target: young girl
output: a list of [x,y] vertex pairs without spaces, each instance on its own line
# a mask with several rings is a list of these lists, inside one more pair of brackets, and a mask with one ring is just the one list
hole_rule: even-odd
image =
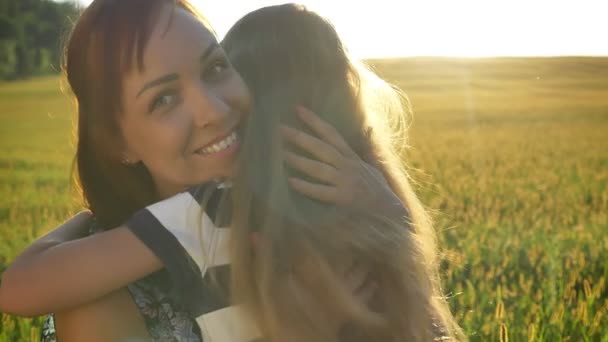
[[[411,188],[399,155],[399,148],[405,133],[402,129],[406,109],[403,97],[374,74],[351,58],[331,24],[318,15],[298,5],[283,5],[260,9],[244,17],[229,31],[223,43],[228,55],[252,91],[257,119],[247,124],[244,136],[246,140],[232,194],[232,206],[240,209],[232,214],[232,295],[239,303],[246,303],[266,336],[278,341],[332,341],[334,322],[347,321],[351,335],[347,340],[376,341],[427,341],[438,337],[462,338],[441,295],[433,231],[421,205]],[[386,179],[387,185],[397,196],[396,200],[370,201],[361,206],[328,205],[301,195],[308,193],[325,194],[328,202],[341,202],[332,196],[331,185],[340,183],[345,164],[371,165],[362,171],[373,178],[375,169],[380,171],[376,179]],[[362,302],[345,289],[336,271],[345,256],[370,267],[369,281],[378,286],[371,303]],[[331,142],[332,151],[315,150],[315,141],[306,140],[291,128],[309,131],[319,140]],[[318,171],[314,178],[324,184],[314,186],[298,179],[312,170]],[[319,123],[309,111],[300,110],[295,113],[289,109],[298,104],[308,108],[322,117],[326,124]],[[381,191],[381,184],[376,189],[366,188],[354,196],[376,198],[373,191]],[[261,237],[260,248],[252,249],[248,238],[257,232]],[[306,152],[306,156],[294,154],[293,150]]]
[[[281,5],[258,10],[241,19],[226,36],[223,45],[230,59],[242,75],[253,95],[255,119],[249,119],[245,126],[238,173],[228,182],[201,186],[139,211],[119,230],[130,230],[160,259],[169,272],[177,290],[209,341],[248,341],[262,336],[269,341],[335,341],[340,333],[348,334],[348,341],[425,341],[440,337],[458,337],[459,331],[441,297],[432,230],[401,166],[391,129],[404,112],[403,104],[392,89],[349,57],[332,26],[319,16],[297,5]],[[110,291],[129,282],[115,274],[125,274],[118,259],[111,269],[94,276],[109,285],[106,279],[114,277],[117,281],[101,291]],[[343,172],[354,168],[375,185],[346,192],[335,191],[355,182]],[[354,290],[340,277],[351,260],[366,266],[348,274],[360,279]],[[71,257],[95,261],[93,250],[81,250]],[[386,187],[398,195],[388,201],[382,183],[382,178],[387,180]],[[146,260],[137,271],[125,266],[129,272],[139,275],[152,263]],[[114,237],[101,234],[90,238],[105,239],[110,246]],[[292,110],[298,106],[308,107],[321,116],[326,123],[306,109]],[[210,149],[226,148],[232,141],[226,141]],[[303,128],[309,133],[296,132],[293,127]],[[307,194],[320,200],[312,200],[298,193]],[[73,287],[72,294],[86,289]],[[132,256],[139,261],[148,255]],[[230,306],[229,298],[239,306]],[[55,290],[47,288],[47,296]]]

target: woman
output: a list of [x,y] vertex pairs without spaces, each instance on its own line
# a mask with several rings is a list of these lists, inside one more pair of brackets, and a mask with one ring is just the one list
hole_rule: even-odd
[[[66,49],[65,72],[78,104],[78,140],[76,160],[78,175],[85,199],[95,218],[95,228],[111,228],[124,221],[138,209],[197,184],[231,175],[234,153],[223,155],[200,155],[199,149],[241,123],[250,110],[251,99],[248,90],[219,47],[211,29],[186,1],[138,0],[99,0],[93,2],[80,17],[72,33]],[[156,340],[201,341],[198,327],[182,306],[169,295],[171,288],[166,274],[160,273],[107,295],[93,284],[89,287],[95,295],[79,302],[88,304],[78,306],[50,305],[56,313],[57,330],[61,341],[110,341],[149,336]],[[65,279],[75,279],[62,273],[65,269],[60,268],[47,277],[40,290],[44,294],[44,287],[62,289]],[[70,237],[79,234],[90,221],[82,214],[67,224],[62,231]],[[165,92],[181,91],[180,105],[168,116]],[[99,271],[82,264],[89,271],[80,272],[79,279],[87,278]],[[67,243],[44,251],[50,260]],[[2,300],[18,299],[25,302],[29,295],[7,295]],[[50,235],[46,247],[56,245],[56,235]],[[120,244],[102,252],[120,253]],[[10,269],[4,276],[4,287],[10,284]],[[135,262],[135,258],[125,256],[124,262]],[[44,305],[47,295],[42,295],[38,303]],[[93,248],[103,248],[103,244],[92,243]],[[122,242],[128,241],[128,237],[117,239]],[[160,269],[154,264],[149,270]],[[90,298],[99,298],[91,303]]]
[[[391,172],[390,167],[394,167],[394,164],[391,164],[391,155],[386,153],[382,154],[381,148],[380,151],[373,150],[378,147],[370,146],[364,146],[370,142],[382,142],[375,139],[368,139],[362,138],[362,133],[370,133],[366,131],[361,133],[361,127],[368,127],[362,125],[368,119],[363,117],[357,120],[353,120],[354,124],[350,125],[350,131],[348,128],[344,130],[340,133],[352,133],[355,135],[349,140],[354,141],[360,140],[359,141],[363,146],[355,147],[356,152],[361,155],[365,153],[367,161],[375,163],[378,168],[382,170],[385,175],[386,175],[390,182],[393,182],[392,186],[395,186],[395,183],[399,180],[391,179]],[[291,17],[295,14],[295,18],[302,17],[306,18],[313,17],[315,21],[312,22],[313,26],[310,26],[311,22],[300,22],[303,26],[300,27],[314,28],[316,24],[317,25],[325,29],[328,27],[326,22],[319,21],[318,17],[309,15],[311,14],[294,7],[286,6],[288,7],[282,7],[276,10],[272,9],[267,9],[266,12],[262,11],[262,12],[250,15],[249,18],[245,18],[240,24],[240,34],[236,33],[233,33],[232,36],[237,37],[241,36],[244,38],[248,36],[243,36],[243,30],[248,31],[242,27],[248,27],[252,25],[251,22],[256,22],[258,16],[266,18],[284,18],[284,20]],[[351,120],[353,113],[358,113],[363,116],[367,113],[362,113],[360,109],[358,109],[354,101],[348,101],[348,99],[355,100],[353,96],[349,96],[349,92],[353,93],[352,92],[352,88],[348,87],[342,86],[344,93],[338,94],[337,98],[341,98],[343,100],[337,102],[344,102],[342,103],[334,104],[334,107],[330,106],[320,107],[323,109],[333,108],[335,110],[341,110],[343,114],[343,118],[349,119],[346,115],[350,115]],[[313,183],[300,181],[300,182],[294,181],[292,185],[297,189],[303,192],[316,197],[323,200],[328,201],[340,202],[340,198],[335,198],[327,197],[328,191],[320,191],[323,190],[327,190],[327,187],[315,187]],[[235,57],[235,61],[239,60],[242,62],[248,60],[243,58],[243,56],[247,56],[247,51],[251,52],[251,49],[244,49],[244,54],[240,54],[236,52],[239,49],[235,47],[230,48],[230,44],[235,42],[230,40],[231,35],[229,35],[226,42],[228,50],[231,55],[231,57]],[[334,145],[333,148],[340,148],[342,152],[343,152],[349,156],[353,156],[354,154],[346,148],[346,145],[338,139],[336,139],[336,134],[327,134],[323,137],[327,140],[333,140]],[[288,161],[292,166],[299,170],[306,171],[307,168],[306,163],[302,164],[303,159],[298,159],[297,155],[289,154]],[[257,190],[253,193],[261,189],[254,189],[255,182],[251,187],[239,187],[238,184],[247,184],[247,178],[246,178],[248,174],[255,174],[255,172],[244,171],[245,176],[237,177],[237,183],[236,190],[241,189],[247,191]],[[313,128],[325,127],[326,133],[328,126],[319,125],[319,122],[312,119],[310,113],[308,115],[304,113],[304,117],[307,122],[313,125]],[[266,88],[264,86],[260,87],[252,83],[256,78],[255,76],[251,75],[247,77],[249,85],[254,91]],[[165,98],[164,99],[163,105],[171,104],[173,100],[177,101],[173,93],[164,93]],[[297,89],[294,93],[291,87],[292,92],[291,95],[297,94],[304,97],[311,95],[309,89]],[[410,211],[414,210],[414,214],[416,214],[415,210],[418,209],[414,206],[416,206],[415,198],[412,199],[411,194],[409,194],[410,198],[402,197],[408,199],[408,205],[413,207],[409,207]],[[341,81],[344,84],[348,84],[349,81],[354,81],[344,78],[340,78],[338,73],[336,78],[330,76],[330,81],[335,80],[338,85]],[[348,64],[349,60],[346,60],[344,65],[333,65],[340,70],[346,70],[353,66]],[[251,128],[247,130],[249,134],[253,133],[254,135],[260,132],[259,128],[264,128],[264,124],[260,124],[263,126],[258,125],[256,129]],[[260,71],[261,72],[264,70],[256,68],[258,67],[249,68],[245,65],[241,66],[241,70],[247,70],[250,72]],[[238,208],[238,204],[241,203],[245,205],[248,203],[242,201],[246,196],[235,196],[236,200],[234,201]],[[241,246],[245,248],[233,248],[233,251],[236,251],[237,260],[240,252],[244,252],[248,250],[246,246]],[[291,131],[286,134],[287,137],[292,136],[290,140],[296,143],[300,142],[301,144],[302,140],[294,137]],[[263,238],[263,241],[268,241],[268,232],[262,229],[261,234]],[[269,200],[268,196],[261,196],[265,199],[259,203],[262,205],[267,205]],[[330,33],[332,38],[333,38],[336,32],[331,29],[324,32],[320,32],[323,34]],[[382,165],[377,157],[379,156],[389,158],[383,161],[387,164],[386,165]],[[359,76],[359,74],[354,72],[355,71],[347,70],[352,72],[349,74],[344,74],[340,76]],[[335,124],[339,127],[344,127],[345,121],[340,121]],[[303,74],[297,79],[301,78],[303,79],[301,84],[306,84],[308,80],[304,80],[305,73]],[[339,41],[336,36],[334,43],[337,47],[341,48]],[[322,60],[324,59],[329,61],[336,60],[336,58],[327,58],[325,56],[320,58]],[[241,228],[240,231],[245,232],[247,231],[244,224],[241,224]],[[340,236],[338,232],[337,237],[342,237],[341,241],[348,241],[348,239],[344,239],[344,233]],[[410,190],[403,186],[401,189],[405,194]],[[337,159],[341,158],[334,158],[331,160],[326,160],[326,162],[331,162],[336,163]],[[307,236],[309,237],[304,236],[304,238],[302,241],[310,240],[312,235]],[[252,120],[253,125],[247,125],[250,127],[255,127],[256,120]],[[251,150],[252,145],[246,145],[245,148]],[[314,173],[310,173],[314,178],[314,175],[317,179],[319,175]],[[252,51],[265,51],[262,47],[261,49],[255,49]],[[267,103],[274,103],[280,99],[273,100],[273,102],[269,102],[267,97]],[[334,279],[332,274],[328,275],[328,279]],[[264,96],[257,97],[255,93],[254,96],[257,99],[264,98]],[[254,165],[256,163],[245,163],[246,166],[250,165]],[[334,52],[329,52],[339,56],[342,54]],[[254,60],[260,61],[261,59],[252,58],[251,60],[256,61]],[[209,148],[200,148],[203,150],[209,151]],[[237,24],[237,29],[234,30],[234,32],[239,32],[238,26]],[[239,44],[236,46],[242,46],[246,42],[241,42],[243,44]],[[309,31],[306,33],[314,33],[315,30]],[[302,138],[302,135],[301,134],[294,136]],[[232,38],[232,40],[238,41],[238,38]],[[259,106],[263,101],[257,101]],[[252,155],[248,153],[244,153],[245,156]],[[276,114],[277,106],[275,106],[274,111]],[[374,125],[370,125],[375,128],[380,126]],[[245,211],[242,211],[243,215],[247,215]],[[172,32],[168,29],[167,34],[169,34]],[[244,141],[253,141],[248,138]],[[229,176],[228,174],[224,174],[223,177]],[[319,222],[315,222],[315,225],[319,225]],[[348,104],[345,109],[344,103]],[[288,108],[281,108],[284,110],[287,110]],[[256,283],[254,278],[252,283]],[[346,302],[348,302],[349,298],[346,298]],[[236,246],[238,246],[238,237]],[[318,249],[319,246],[313,246]],[[270,264],[268,262],[261,264]],[[266,92],[266,94],[271,93],[273,92]],[[334,234],[339,231],[335,230]],[[265,50],[268,52],[273,50]],[[267,228],[265,224],[263,228]],[[314,252],[311,256],[315,256]],[[318,45],[323,47],[323,44]],[[400,185],[396,183],[397,187],[396,188]],[[426,330],[424,329],[420,329],[421,331]],[[254,31],[248,30],[252,33]],[[315,56],[313,59],[319,57]],[[316,97],[319,98],[318,93]],[[348,230],[342,230],[344,231],[348,232]],[[256,24],[252,24],[256,27]],[[280,52],[279,50],[274,52]],[[313,100],[315,96],[312,96]],[[365,109],[369,109],[369,106]],[[320,179],[326,181],[326,179]],[[239,203],[239,197],[241,201]],[[253,205],[259,205],[258,203]],[[265,246],[269,246],[266,243]],[[236,274],[239,274],[237,270]],[[243,272],[244,275],[247,272]],[[425,336],[423,333],[421,336]],[[330,88],[324,88],[327,89],[332,89]],[[255,112],[262,113],[257,111]],[[240,59],[238,58],[240,55]],[[238,210],[235,212],[239,212]],[[265,253],[261,253],[262,255]]]

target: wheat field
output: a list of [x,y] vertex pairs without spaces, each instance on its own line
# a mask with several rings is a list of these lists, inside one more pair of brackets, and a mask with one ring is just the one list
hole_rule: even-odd
[[[409,132],[409,149],[404,156],[417,183],[417,191],[433,215],[444,254],[442,267],[444,288],[457,319],[472,341],[608,341],[608,165],[608,58],[513,58],[479,59],[416,58],[369,61],[378,73],[404,90],[410,98],[414,112]],[[70,184],[73,147],[73,107],[68,97],[61,92],[58,76],[11,83],[0,83],[0,271],[31,241],[59,223],[80,208],[76,193]],[[40,319],[23,319],[0,313],[0,341],[38,341]]]

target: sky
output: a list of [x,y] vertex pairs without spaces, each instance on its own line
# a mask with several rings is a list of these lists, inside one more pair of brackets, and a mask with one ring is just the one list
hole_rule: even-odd
[[[432,56],[480,57],[494,56],[608,56],[608,0],[396,0],[349,1],[343,0],[300,0],[298,2],[328,18],[335,26],[351,52],[359,58],[387,57]],[[191,0],[210,21],[221,38],[235,21],[252,10],[261,7],[286,2],[266,0]],[[79,0],[86,5],[92,0]]]

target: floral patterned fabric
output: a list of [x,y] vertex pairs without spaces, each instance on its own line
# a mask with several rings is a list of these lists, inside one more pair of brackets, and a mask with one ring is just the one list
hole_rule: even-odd
[[[170,288],[166,273],[161,271],[129,285],[128,289],[144,320],[149,334],[152,340],[156,342],[202,342],[200,331],[196,323],[174,298],[175,296],[170,294]],[[57,342],[57,339],[53,315],[48,315],[45,320],[42,328],[41,339],[42,342]]]
[[56,342],[57,340],[55,328],[54,317],[51,313],[51,315],[46,316],[45,320],[44,320],[42,329],[41,334],[41,342]]

